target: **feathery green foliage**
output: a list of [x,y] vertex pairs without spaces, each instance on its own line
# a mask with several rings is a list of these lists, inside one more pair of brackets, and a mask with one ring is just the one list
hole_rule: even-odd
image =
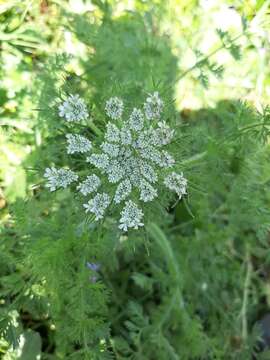
[[[121,12],[114,1],[95,1],[84,15],[73,13],[67,1],[50,5],[43,1],[41,8],[25,8],[18,20],[19,5],[8,7],[0,16],[8,23],[17,20],[15,26],[5,25],[0,29],[6,36],[4,57],[11,52],[19,52],[20,65],[31,75],[31,88],[23,82],[17,91],[15,111],[9,110],[12,103],[6,84],[0,94],[3,131],[1,135],[6,153],[14,146],[25,150],[18,163],[22,179],[18,181],[19,174],[11,176],[20,187],[19,192],[6,175],[15,164],[5,159],[0,181],[5,191],[8,207],[2,202],[0,233],[0,353],[4,359],[48,359],[217,360],[263,359],[267,352],[259,353],[260,328],[255,323],[269,309],[269,286],[267,280],[269,268],[269,186],[270,156],[268,142],[270,123],[269,107],[263,105],[260,111],[241,100],[224,100],[200,110],[183,109],[179,112],[174,98],[179,79],[186,78],[211,89],[214,75],[221,82],[227,66],[214,57],[223,50],[237,61],[243,61],[246,49],[239,39],[253,42],[249,26],[251,19],[242,23],[241,36],[222,29],[216,30],[219,43],[209,54],[196,49],[194,65],[178,70],[178,55],[173,46],[172,36],[162,30],[167,20],[175,17],[169,13],[171,3],[137,1],[134,10]],[[75,124],[72,128],[100,144],[106,127],[104,112],[105,101],[112,96],[124,97],[129,107],[143,103],[147,94],[157,90],[166,103],[165,120],[176,132],[172,146],[176,154],[177,170],[183,171],[188,181],[188,194],[180,201],[164,191],[154,204],[149,203],[146,227],[122,234],[114,221],[114,214],[109,214],[102,223],[90,222],[70,188],[50,193],[44,186],[43,170],[53,164],[60,168],[71,163],[65,148],[65,135],[69,129],[59,116],[57,108],[66,95],[78,93],[86,102],[90,116],[86,124]],[[61,28],[74,39],[82,53],[67,54],[63,43],[52,39],[52,32]],[[38,17],[41,10],[47,12],[48,32],[33,35],[32,18],[25,22],[29,10]],[[76,171],[86,172],[85,163],[80,155],[73,158],[72,165]],[[52,53],[43,53],[43,44],[50,44]],[[59,24],[48,18],[57,13]],[[263,7],[254,9],[262,16]],[[56,51],[57,44],[62,44],[62,51]],[[31,122],[21,121],[29,115]],[[5,68],[0,75],[8,77]],[[14,135],[14,145],[9,139]]]

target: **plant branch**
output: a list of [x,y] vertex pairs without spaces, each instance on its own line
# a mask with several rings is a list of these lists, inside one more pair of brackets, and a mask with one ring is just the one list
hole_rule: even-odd
[[243,296],[243,300],[241,312],[242,326],[242,336],[243,340],[246,340],[248,335],[247,322],[247,315],[248,299],[250,286],[251,280],[252,266],[250,257],[250,253],[248,245],[247,244],[246,253],[246,274],[245,278]]

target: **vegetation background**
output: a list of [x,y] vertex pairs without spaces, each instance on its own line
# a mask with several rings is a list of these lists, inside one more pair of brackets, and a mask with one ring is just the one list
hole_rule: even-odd
[[[268,314],[270,303],[269,209],[270,159],[268,136],[270,120],[269,102],[270,92],[270,30],[269,25],[270,1],[176,0],[54,0],[0,0],[0,333],[0,353],[3,359],[135,359],[140,360],[197,359],[270,359]],[[109,231],[97,237],[98,229],[92,229],[93,236],[82,230],[82,215],[74,210],[70,193],[52,195],[44,190],[42,176],[45,168],[52,160],[60,165],[66,159],[58,153],[58,123],[48,108],[59,94],[59,86],[65,74],[65,85],[80,89],[96,110],[100,108],[103,100],[117,89],[118,93],[128,94],[130,100],[140,98],[142,92],[159,86],[167,97],[175,99],[176,121],[184,131],[179,151],[190,158],[184,164],[190,184],[188,204],[180,203],[147,229],[147,236],[126,238]],[[92,285],[84,261],[96,259],[103,265],[99,281]]]

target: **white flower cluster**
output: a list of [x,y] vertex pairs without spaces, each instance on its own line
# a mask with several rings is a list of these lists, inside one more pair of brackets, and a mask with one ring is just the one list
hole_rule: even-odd
[[44,185],[50,189],[50,191],[54,191],[58,188],[65,188],[71,184],[73,182],[77,181],[78,179],[78,175],[76,174],[71,170],[62,168],[58,169],[57,169],[53,167],[51,168],[46,168],[45,171],[44,177],[47,178],[47,183],[48,184]]
[[91,193],[96,192],[98,188],[99,188],[101,184],[101,180],[100,179],[97,175],[93,174],[94,175],[87,176],[87,178],[81,183],[77,186],[77,190],[78,190],[85,196],[86,196]]
[[117,97],[112,97],[106,102],[105,111],[107,115],[111,118],[115,120],[121,118],[124,108],[123,103],[123,101]]
[[129,118],[129,126],[132,130],[139,131],[143,129],[144,123],[144,117],[143,113],[140,109],[134,108]]
[[174,172],[173,172],[167,176],[164,180],[164,183],[166,187],[172,191],[176,192],[179,197],[179,199],[181,199],[183,195],[187,194],[187,181],[185,177],[184,179],[183,173],[178,174]]
[[145,115],[148,120],[159,119],[161,115],[164,105],[163,101],[160,98],[158,92],[154,92],[154,94],[152,94],[147,98],[145,103],[144,106]]
[[86,210],[86,214],[88,212],[94,213],[95,215],[95,220],[99,220],[103,218],[104,216],[105,211],[110,204],[110,198],[108,194],[104,193],[97,193],[94,198],[89,200],[88,203],[83,205]]
[[59,116],[64,118],[67,122],[79,122],[88,118],[89,115],[87,109],[86,105],[83,99],[80,98],[78,94],[74,95],[70,95],[62,104],[61,103],[58,109],[59,111]]
[[90,141],[86,138],[80,135],[76,134],[75,135],[71,134],[67,134],[66,136],[67,140],[67,154],[81,153],[85,153],[90,151],[92,147],[91,141]]
[[142,221],[143,215],[143,214],[142,210],[138,208],[138,207],[135,203],[130,200],[126,201],[124,209],[121,211],[121,215],[119,228],[123,230],[123,231],[127,231],[129,227],[130,228],[138,229],[140,227],[144,225]]
[[[160,120],[164,105],[157,92],[147,97],[142,110],[134,107],[126,121],[122,119],[124,108],[123,101],[117,97],[110,98],[105,104],[105,112],[113,121],[108,121],[103,141],[96,150],[89,155],[85,160],[98,170],[99,175],[92,173],[76,187],[85,196],[91,194],[92,198],[83,205],[87,213],[92,213],[96,220],[102,219],[110,205],[118,206],[124,201],[124,205],[120,213],[119,228],[124,231],[132,228],[137,229],[143,225],[143,211],[138,204],[150,202],[159,196],[157,188],[160,179],[167,188],[177,193],[179,199],[186,194],[187,182],[183,175],[170,171],[175,163],[173,156],[164,148],[171,143],[175,132],[165,122]],[[47,186],[53,191],[59,187],[65,187],[79,178],[70,170],[52,168],[46,170],[45,177],[49,178]],[[67,140],[68,144],[67,151],[70,155],[76,152],[85,153],[93,149],[89,140],[79,135],[67,134]]]

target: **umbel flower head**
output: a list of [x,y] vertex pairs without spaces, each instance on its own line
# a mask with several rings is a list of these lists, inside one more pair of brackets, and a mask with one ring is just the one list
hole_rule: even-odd
[[47,182],[46,186],[51,190],[49,191],[54,191],[59,188],[65,188],[73,182],[77,181],[78,179],[78,175],[73,172],[72,170],[63,168],[57,169],[53,167],[51,168],[46,168],[45,172],[44,177],[47,178]]
[[111,118],[115,120],[121,118],[124,108],[123,103],[123,101],[117,97],[112,97],[106,102],[105,111],[107,115]]
[[73,135],[72,134],[68,134],[66,135],[67,143],[67,154],[81,153],[85,153],[91,150],[92,146],[91,142],[86,138],[82,136],[77,134]]
[[86,105],[83,99],[81,99],[79,95],[75,94],[76,95],[71,95],[61,104],[60,105],[58,109],[59,111],[59,116],[64,118],[67,122],[79,122],[88,118],[89,115],[87,109]]
[[[104,218],[110,207],[114,207],[119,215],[119,229],[126,231],[131,228],[138,229],[144,225],[144,214],[143,210],[144,204],[152,201],[159,196],[159,189],[162,185],[177,194],[180,200],[187,192],[187,182],[182,173],[178,174],[174,169],[177,164],[168,150],[168,146],[173,141],[174,131],[161,118],[164,105],[157,92],[147,97],[142,109],[133,108],[125,119],[123,119],[124,105],[122,100],[117,97],[110,98],[105,105],[105,112],[108,118],[103,140],[97,147],[86,138],[80,135],[67,134],[67,154],[79,153],[86,154],[86,161],[89,172],[86,178],[82,179],[77,186],[78,191],[87,198],[83,205],[86,213],[91,213],[96,221]],[[45,177],[49,180],[47,185],[52,192],[61,187],[65,188],[70,184],[78,180],[78,176],[70,170],[53,168],[46,170]]]

